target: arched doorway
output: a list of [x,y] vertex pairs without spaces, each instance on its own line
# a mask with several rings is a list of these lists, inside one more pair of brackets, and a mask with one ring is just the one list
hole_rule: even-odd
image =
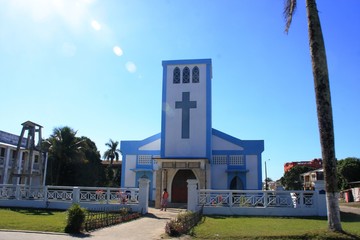
[[193,172],[192,170],[178,170],[174,177],[172,182],[171,197],[171,202],[176,203],[187,203],[188,192],[187,187],[187,182],[185,182],[189,179],[196,179],[196,177]]
[[241,180],[238,176],[235,176],[231,181],[230,185],[230,189],[233,190],[243,190],[243,184]]

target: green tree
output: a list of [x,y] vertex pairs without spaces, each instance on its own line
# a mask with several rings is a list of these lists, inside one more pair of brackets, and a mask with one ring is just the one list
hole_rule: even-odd
[[265,190],[269,190],[269,183],[273,181],[270,177],[266,177],[268,178],[265,178],[263,188]]
[[105,169],[104,168],[101,161],[100,154],[94,142],[90,139],[86,137],[77,137],[75,131],[69,127],[64,127],[60,128],[55,128],[52,135],[43,143],[48,152],[48,160],[47,183],[53,185],[78,186],[102,186],[106,185]]
[[48,168],[49,172],[48,176],[51,184],[56,185],[66,185],[67,181],[71,179],[75,169],[72,168],[71,165],[85,160],[83,152],[81,149],[83,145],[83,141],[75,136],[77,132],[69,127],[65,126],[65,127],[58,128],[54,128],[53,133],[47,140],[49,144],[49,163]]
[[[329,80],[327,62],[325,47],[321,26],[316,3],[316,0],[306,0],[306,4],[308,28],[308,32],[313,75],[316,100],[318,122],[323,163],[327,204],[328,226],[329,230],[338,232],[342,232],[340,217],[340,212],[338,198],[338,193],[336,171],[336,161],[334,141],[333,119]],[[288,33],[297,4],[297,0],[286,0],[285,3],[284,14],[286,21],[286,27],[285,31]]]
[[74,166],[77,170],[78,174],[77,173],[77,178],[76,185],[81,186],[105,186],[106,182],[105,169],[103,165],[100,157],[100,153],[97,149],[96,144],[90,139],[86,137],[82,136],[80,141],[83,141],[83,145],[82,150],[85,156],[85,161],[79,162]]
[[358,158],[344,158],[346,159],[339,160],[337,165],[337,169],[339,182],[339,188],[343,190],[349,188],[349,182],[358,181],[360,181],[360,159]]
[[113,141],[111,138],[108,143],[104,144],[108,147],[108,150],[106,150],[103,156],[103,158],[109,160],[110,158],[110,166],[111,164],[112,166],[114,158],[117,162],[119,160],[119,156],[120,150],[118,148],[119,142],[117,141]]
[[303,184],[300,178],[300,174],[308,172],[312,170],[314,170],[315,169],[307,166],[295,165],[297,166],[292,167],[289,171],[285,172],[283,177],[280,180],[282,186],[284,186],[285,190],[302,190],[303,188]]
[[121,175],[121,169],[119,164],[119,166],[113,165],[108,165],[108,166],[105,170],[106,174],[107,186],[112,187],[119,187],[120,183]]

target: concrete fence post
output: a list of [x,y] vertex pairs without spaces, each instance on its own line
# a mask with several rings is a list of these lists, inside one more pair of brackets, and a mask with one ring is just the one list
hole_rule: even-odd
[[106,204],[109,204],[111,200],[111,192],[109,188],[107,188],[106,193]]
[[80,201],[80,191],[79,187],[73,187],[73,203],[79,203]]
[[16,185],[15,194],[15,199],[19,200],[21,197],[21,190],[19,185]]
[[197,187],[198,181],[194,179],[189,179],[187,180],[188,186],[188,199],[187,210],[190,211],[194,212],[198,210],[198,192]]
[[317,197],[317,204],[318,216],[327,216],[327,208],[326,197],[325,184],[324,180],[319,180],[314,182],[315,184],[314,186],[316,195]]
[[232,207],[233,207],[233,201],[234,195],[233,197],[234,193],[231,191],[229,194],[229,200],[228,200],[229,202],[229,206]]
[[48,187],[46,185],[43,187],[44,200],[45,204],[48,200]]
[[148,209],[149,193],[149,184],[150,180],[146,178],[141,178],[137,181],[139,181],[139,198],[138,200],[139,204],[139,208],[142,212],[140,213],[144,214],[148,213]]
[[263,191],[264,197],[264,207],[267,208],[268,206],[268,196],[269,198],[268,193],[265,189],[265,191]]

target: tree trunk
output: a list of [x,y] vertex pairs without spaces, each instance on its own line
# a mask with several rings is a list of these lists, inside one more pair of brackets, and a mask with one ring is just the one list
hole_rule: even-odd
[[342,231],[338,198],[339,194],[338,195],[336,172],[336,162],[334,140],[334,135],[332,111],[330,88],[326,56],[325,47],[317,8],[315,0],[306,0],[308,21],[308,28],[310,48],[310,52],[312,60],[312,67],[314,82],[319,130],[324,171],[326,194],[328,221],[328,230],[340,232]]

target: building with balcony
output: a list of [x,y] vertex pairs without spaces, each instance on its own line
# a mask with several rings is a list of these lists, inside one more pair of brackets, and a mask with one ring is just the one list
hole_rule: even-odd
[[[25,184],[25,174],[30,168],[31,178],[31,185],[37,186],[42,185],[42,172],[44,168],[40,163],[40,155],[38,151],[33,151],[33,155],[32,158],[29,157],[30,151],[26,147],[27,139],[23,137],[21,144],[19,158],[17,164],[13,164],[16,159],[16,151],[19,139],[19,135],[12,134],[4,131],[0,131],[0,184]],[[12,179],[10,177],[12,168],[17,176],[20,176]],[[28,160],[33,158],[33,162]],[[31,166],[28,165],[31,164]]]
[[304,190],[315,190],[315,182],[320,180],[324,180],[324,173],[323,168],[319,168],[321,169],[318,169],[301,174],[300,173],[300,178],[303,183],[303,186]]

